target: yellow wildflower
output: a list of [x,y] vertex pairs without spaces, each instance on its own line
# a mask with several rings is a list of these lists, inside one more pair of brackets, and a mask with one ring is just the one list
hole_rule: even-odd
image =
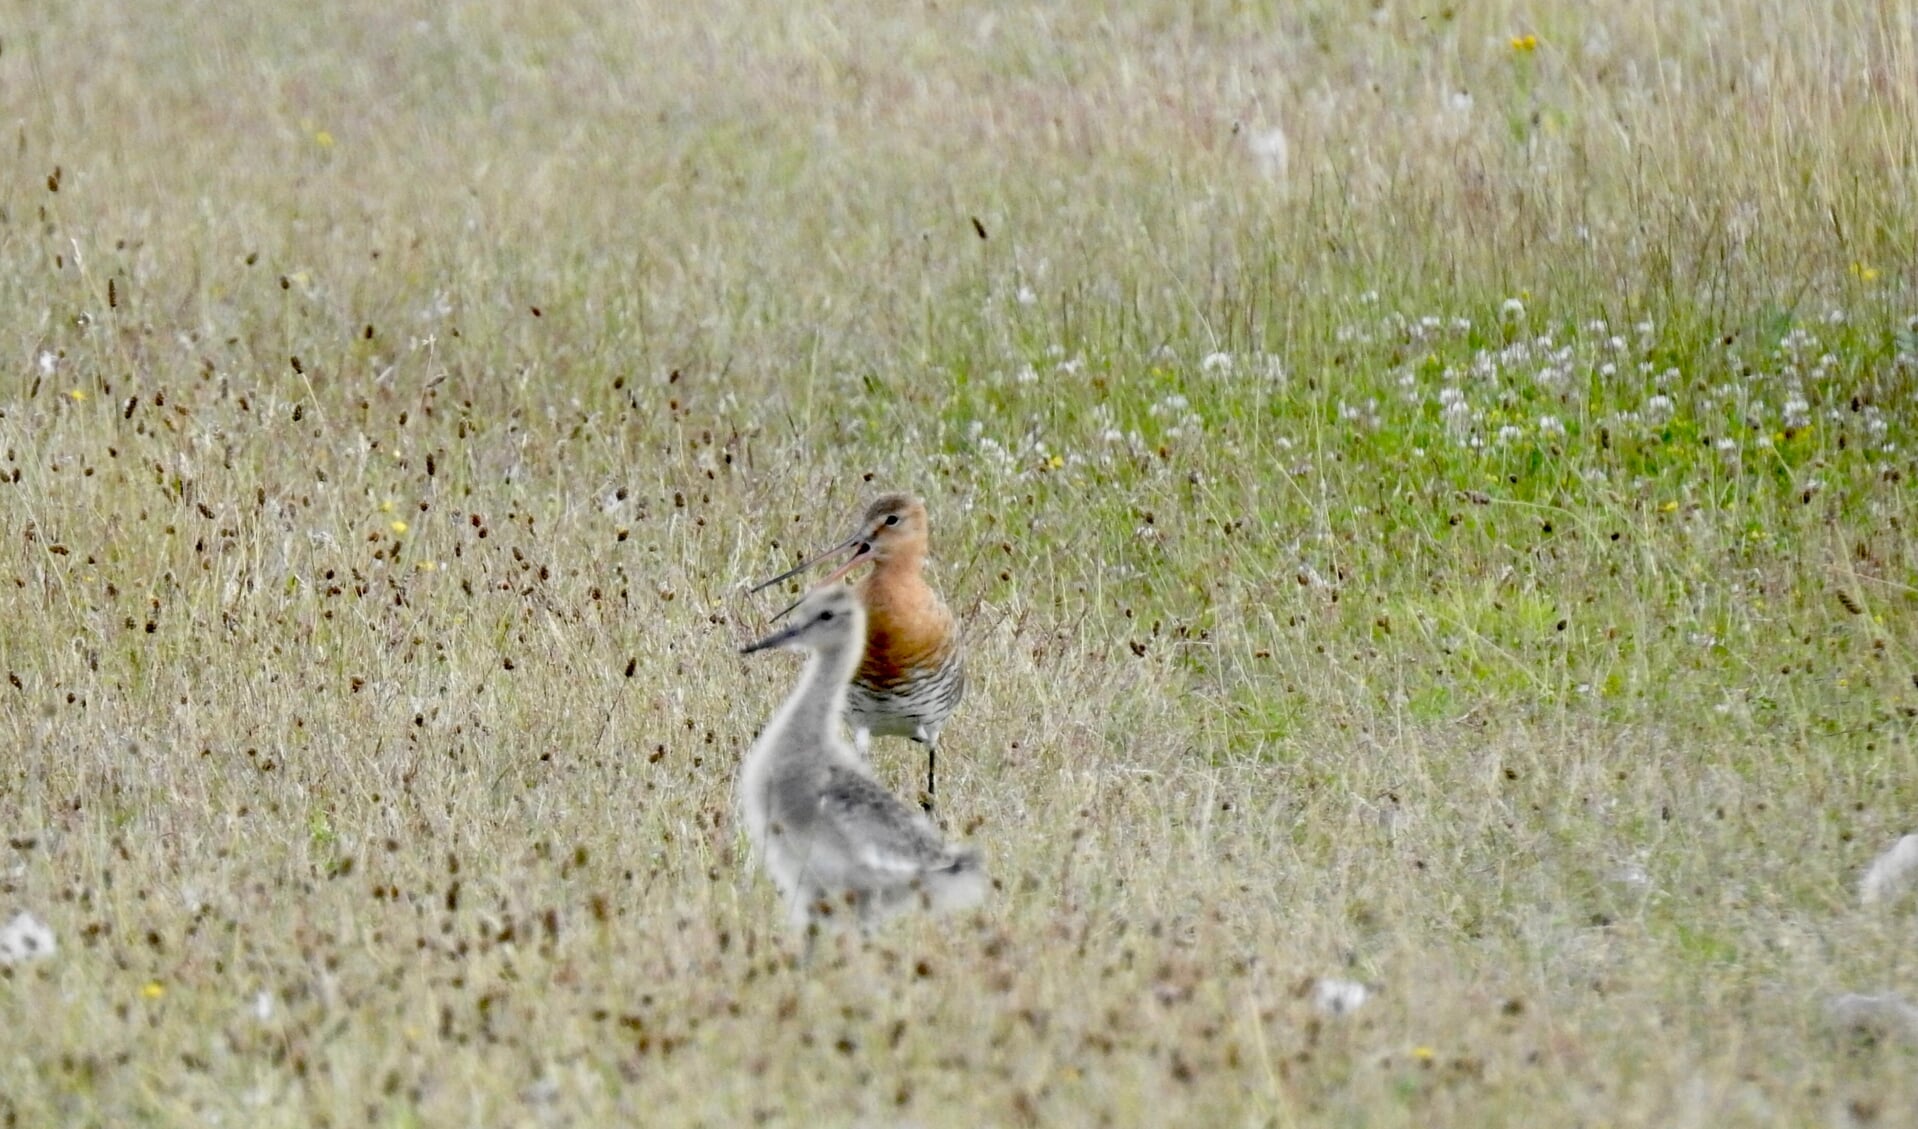
[[1411,1053],[1413,1058],[1422,1063],[1432,1061],[1435,1056],[1435,1051],[1429,1046],[1420,1045],[1413,1048]]
[[75,402],[84,402],[88,397],[88,393],[83,389],[76,388],[70,391],[69,395]]
[[323,149],[330,149],[335,144],[335,140],[332,134],[328,130],[321,129],[315,133],[314,138],[317,145]]
[[154,1000],[162,998],[165,994],[166,989],[158,980],[148,982],[141,988],[141,994],[145,999]]
[[390,523],[390,528],[395,535],[404,534],[408,531],[409,527],[405,521],[399,520],[395,520]]
[[1538,45],[1537,35],[1528,34],[1520,36],[1513,36],[1509,41],[1511,49],[1519,54],[1526,54],[1535,51]]

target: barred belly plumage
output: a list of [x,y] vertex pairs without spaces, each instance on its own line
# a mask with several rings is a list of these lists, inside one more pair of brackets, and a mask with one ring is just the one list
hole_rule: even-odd
[[848,685],[846,721],[854,731],[865,729],[873,736],[903,736],[924,742],[934,738],[962,699],[965,685],[963,665],[956,655],[945,663],[909,673],[883,689],[856,679]]

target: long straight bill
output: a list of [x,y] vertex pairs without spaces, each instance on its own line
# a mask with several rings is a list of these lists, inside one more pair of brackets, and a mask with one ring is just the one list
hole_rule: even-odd
[[806,595],[839,581],[856,566],[872,556],[872,545],[868,542],[859,541],[854,554],[844,563],[818,584],[771,618],[773,622],[777,622],[795,609],[804,600]]
[[823,561],[858,544],[860,539],[855,535],[792,568],[749,589],[749,594],[756,593],[788,579],[813,567]]
[[798,633],[803,625],[796,624],[775,632],[741,648],[740,653],[744,655],[779,646],[788,641]]

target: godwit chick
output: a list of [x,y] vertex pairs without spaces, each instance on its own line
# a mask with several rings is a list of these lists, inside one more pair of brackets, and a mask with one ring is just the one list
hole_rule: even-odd
[[834,583],[814,590],[795,606],[791,625],[744,648],[742,654],[780,646],[811,652],[801,680],[746,755],[738,780],[738,800],[752,845],[787,902],[792,924],[805,927],[845,911],[865,927],[918,903],[936,911],[965,908],[982,900],[988,882],[975,852],[947,845],[927,817],[889,794],[838,732],[849,680],[861,657],[867,618],[854,591]]
[[798,566],[753,588],[754,593],[784,580],[850,548],[854,553],[822,583],[830,584],[869,560],[875,567],[856,586],[868,615],[864,656],[847,692],[846,718],[861,756],[868,756],[872,736],[904,736],[928,747],[927,785],[921,805],[930,812],[936,792],[936,755],[939,732],[960,702],[965,688],[962,647],[953,615],[922,575],[928,552],[928,518],[923,500],[906,493],[890,493],[877,498],[866,510],[850,537]]

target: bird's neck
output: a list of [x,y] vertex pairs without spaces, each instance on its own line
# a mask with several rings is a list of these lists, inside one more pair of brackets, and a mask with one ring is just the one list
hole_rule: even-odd
[[922,575],[926,558],[923,550],[881,560],[859,585],[869,617],[888,616],[914,618],[924,613],[937,603],[937,598]]
[[921,577],[927,558],[927,553],[924,545],[910,545],[902,548],[895,548],[890,555],[876,560],[870,576],[871,583],[879,584],[907,585],[922,582]]
[[848,644],[841,644],[812,652],[799,681],[782,711],[783,725],[797,732],[835,734],[839,716],[844,712],[848,683],[860,657],[860,647]]
[[[868,643],[892,658],[943,648],[952,632],[953,623],[950,611],[920,573],[923,555],[902,562],[895,558],[881,564],[860,585],[868,620]],[[882,657],[870,652],[865,656],[867,668]]]

